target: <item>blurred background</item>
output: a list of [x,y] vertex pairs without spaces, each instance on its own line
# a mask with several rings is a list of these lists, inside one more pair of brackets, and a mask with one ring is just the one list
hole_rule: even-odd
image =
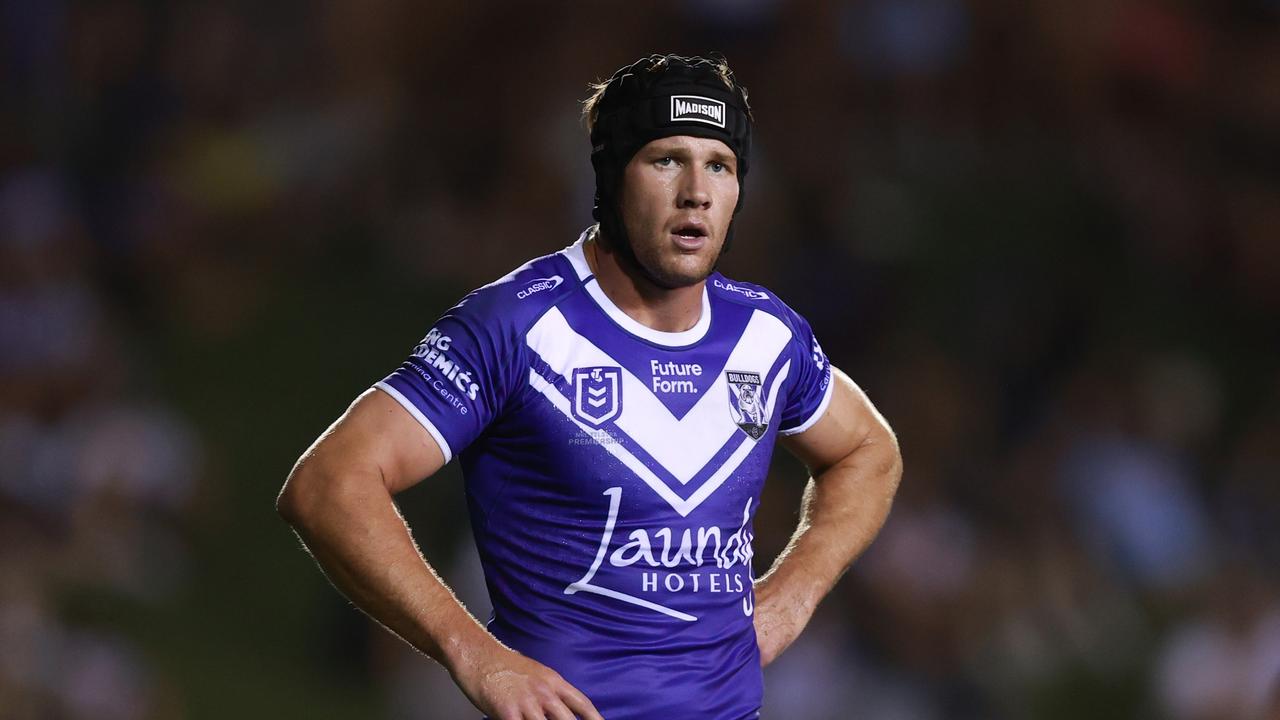
[[[724,52],[750,91],[758,122],[753,166],[726,275],[767,284],[809,318],[830,356],[868,391],[899,433],[907,468],[895,510],[878,541],[825,602],[809,630],[767,674],[766,719],[1155,718],[1222,720],[1280,718],[1280,4],[1274,0],[684,0],[573,3],[346,0],[255,2],[0,0],[0,718],[474,718],[444,672],[371,625],[330,588],[272,506],[294,459],[358,394],[399,364],[437,316],[467,291],[568,243],[589,223],[593,183],[579,110],[588,83],[649,52]],[[488,612],[455,466],[398,498],[426,554],[482,618]],[[755,529],[760,573],[793,529],[804,470],[780,452]]]

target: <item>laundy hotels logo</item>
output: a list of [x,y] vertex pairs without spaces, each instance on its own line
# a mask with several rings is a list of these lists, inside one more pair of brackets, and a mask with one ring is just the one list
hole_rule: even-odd
[[725,103],[717,100],[700,96],[676,95],[671,97],[670,122],[685,121],[701,122],[725,129]]
[[575,368],[573,377],[574,401],[572,408],[573,415],[579,420],[595,427],[599,427],[620,414],[622,407],[622,396],[621,367],[603,367]]

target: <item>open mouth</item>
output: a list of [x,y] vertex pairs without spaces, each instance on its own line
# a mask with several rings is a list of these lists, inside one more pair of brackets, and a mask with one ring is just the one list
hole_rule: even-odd
[[706,237],[707,234],[704,228],[695,224],[682,224],[673,229],[672,233],[684,240],[693,241]]

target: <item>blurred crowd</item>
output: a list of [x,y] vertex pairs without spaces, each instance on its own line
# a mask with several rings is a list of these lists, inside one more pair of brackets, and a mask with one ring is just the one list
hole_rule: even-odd
[[[822,606],[811,628],[766,674],[766,718],[1135,718],[1277,720],[1280,707],[1280,4],[1273,0],[662,0],[651,3],[412,2],[408,0],[236,1],[0,0],[0,718],[213,718],[211,696],[243,718],[265,716],[268,695],[304,705],[337,677],[354,684],[362,717],[465,718],[468,710],[445,673],[372,628],[317,579],[300,592],[289,578],[319,576],[269,509],[290,462],[352,396],[395,366],[437,314],[468,290],[572,241],[589,222],[593,183],[579,105],[589,83],[648,52],[724,53],[751,94],[757,122],[752,170],[725,274],[769,285],[810,320],[830,357],[867,390],[899,434],[907,470],[882,536]],[[411,502],[447,506],[423,547],[479,615],[486,602],[457,497],[435,488]],[[756,522],[758,563],[780,550],[795,522],[801,469],[780,460]],[[163,616],[214,629],[248,624],[257,638],[216,652],[161,630]],[[376,325],[384,353],[361,358],[360,327]],[[256,685],[228,667],[289,667]],[[337,637],[307,645],[269,634],[278,624],[299,628],[295,637]],[[259,583],[209,582],[256,566]]]

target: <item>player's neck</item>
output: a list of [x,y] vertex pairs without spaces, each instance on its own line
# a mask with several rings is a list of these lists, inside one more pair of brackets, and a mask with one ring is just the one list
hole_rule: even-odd
[[701,318],[705,281],[686,287],[671,289],[659,287],[630,268],[625,267],[617,253],[605,252],[593,235],[585,244],[584,251],[588,264],[602,291],[615,306],[638,323],[661,332],[682,332],[693,328]]

